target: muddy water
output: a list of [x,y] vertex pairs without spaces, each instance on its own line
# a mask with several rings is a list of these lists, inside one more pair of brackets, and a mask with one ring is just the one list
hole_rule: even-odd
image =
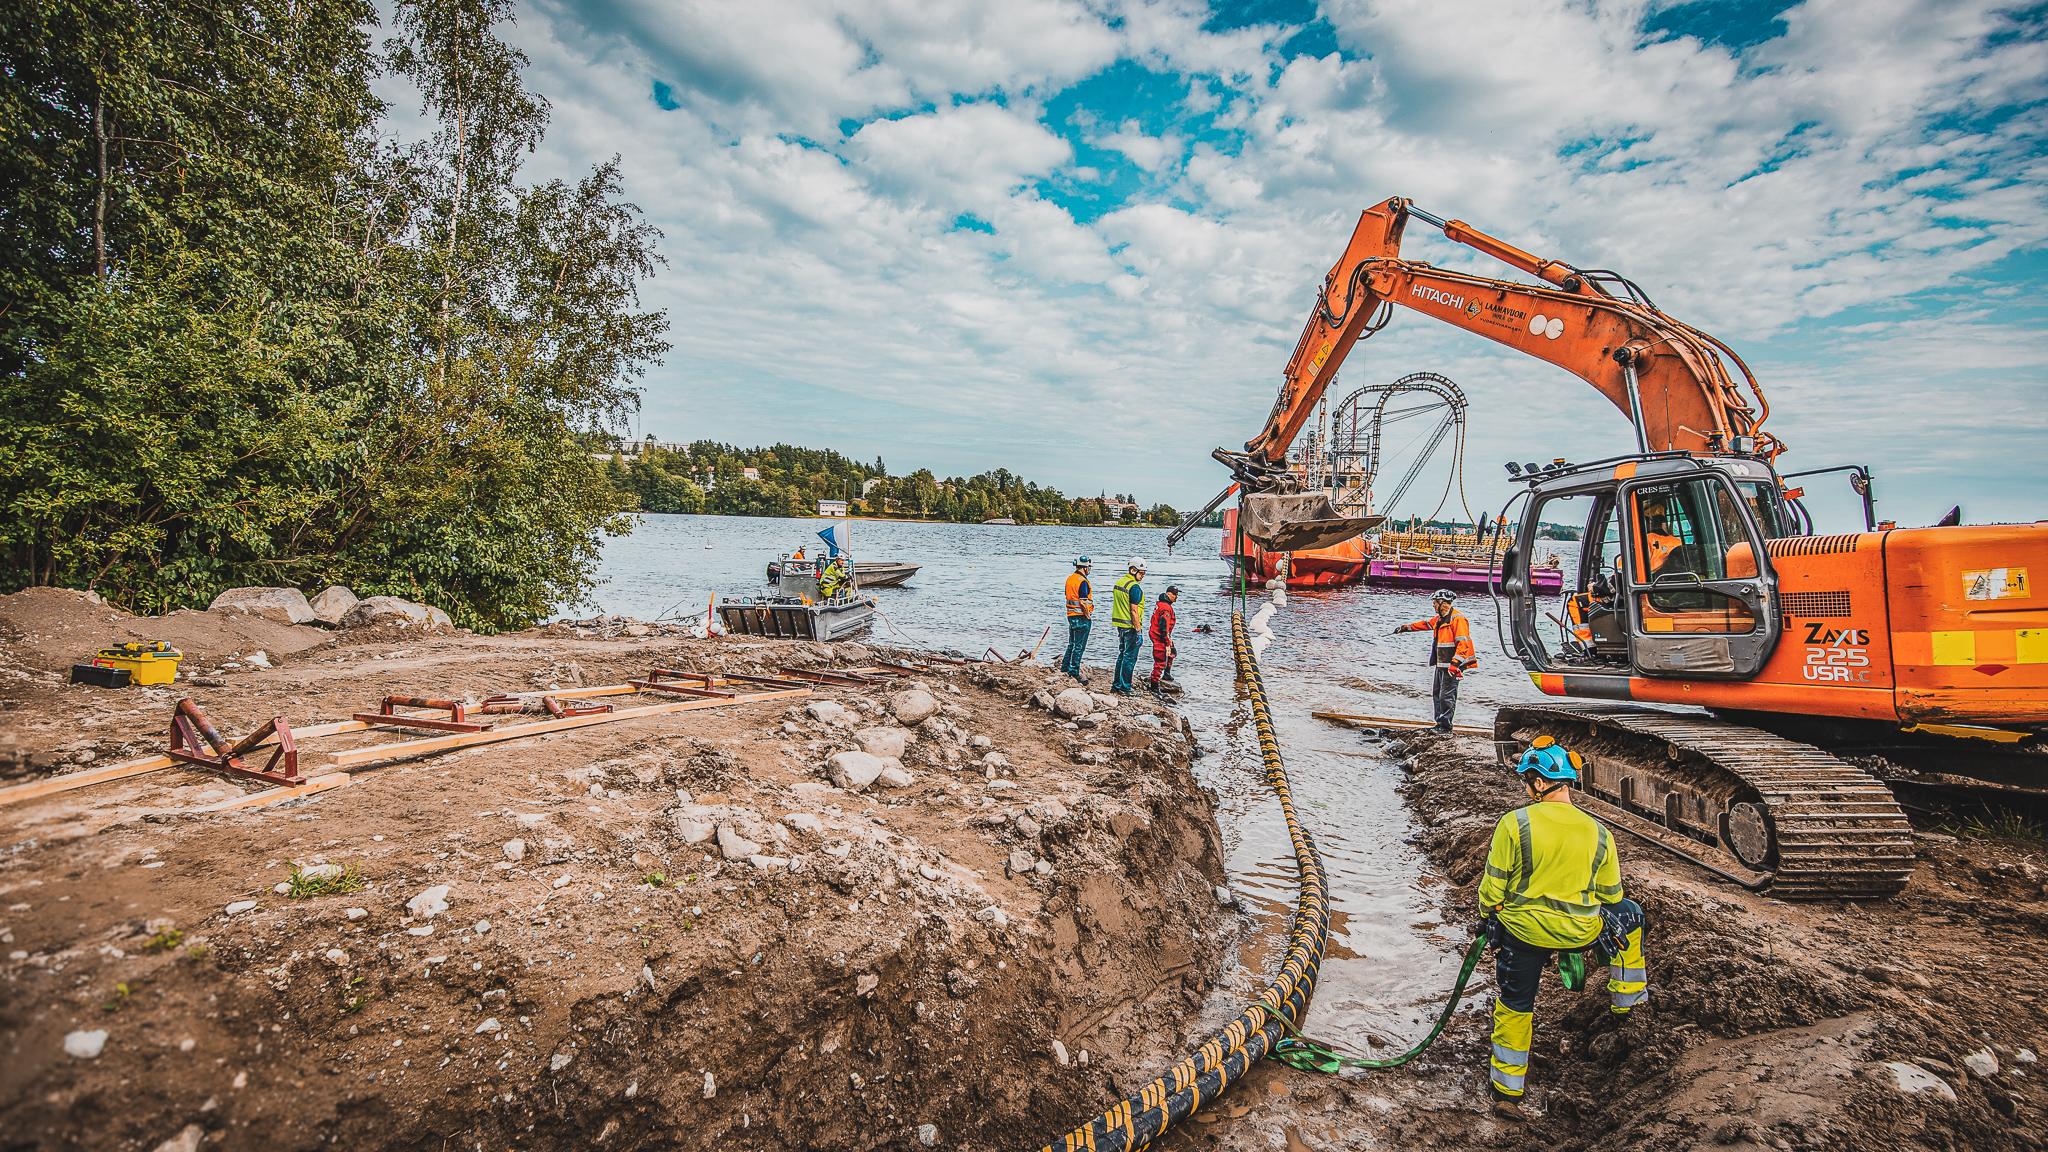
[[[1388,636],[1392,627],[1427,615],[1425,593],[1356,588],[1293,595],[1272,622],[1278,638],[1261,660],[1300,815],[1317,839],[1329,869],[1333,909],[1330,945],[1310,1020],[1318,1034],[1403,1048],[1422,1035],[1456,972],[1461,938],[1439,925],[1439,878],[1408,841],[1413,818],[1395,792],[1399,773],[1361,733],[1312,718],[1317,709],[1427,718],[1427,636]],[[886,618],[876,634],[978,655],[991,646],[1009,655],[1043,641],[1040,661],[1054,663],[1065,638],[1060,587],[1077,553],[1095,558],[1100,620],[1087,651],[1094,689],[1106,691],[1115,642],[1108,620],[1108,587],[1134,554],[1148,560],[1147,589],[1181,586],[1178,677],[1187,689],[1181,703],[1209,754],[1197,766],[1203,781],[1218,792],[1233,888],[1254,914],[1256,928],[1235,975],[1220,984],[1212,1014],[1228,1017],[1263,980],[1284,940],[1295,897],[1291,846],[1277,804],[1266,789],[1246,707],[1235,692],[1229,633],[1231,586],[1214,531],[1197,532],[1173,555],[1164,550],[1164,530],[914,524],[856,521],[849,525],[858,558],[914,561],[926,565],[909,587],[876,591]],[[634,535],[610,543],[594,600],[603,610],[644,617],[700,611],[709,595],[758,592],[767,559],[805,542],[831,521],[649,516]],[[1500,652],[1492,605],[1482,596],[1462,604],[1473,623],[1482,666],[1464,682],[1460,720],[1483,723],[1497,704],[1536,697],[1520,667]]]

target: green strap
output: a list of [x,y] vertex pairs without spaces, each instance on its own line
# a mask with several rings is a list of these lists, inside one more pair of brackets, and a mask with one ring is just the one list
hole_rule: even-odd
[[1271,1053],[1275,1059],[1300,1070],[1335,1073],[1347,1068],[1374,1070],[1399,1067],[1421,1055],[1445,1030],[1461,999],[1468,982],[1487,946],[1485,934],[1474,936],[1465,952],[1462,965],[1453,988],[1429,1034],[1415,1047],[1397,1057],[1374,1059],[1345,1055],[1335,1050],[1332,1044],[1307,1037],[1276,1014],[1290,1034],[1275,1045]]

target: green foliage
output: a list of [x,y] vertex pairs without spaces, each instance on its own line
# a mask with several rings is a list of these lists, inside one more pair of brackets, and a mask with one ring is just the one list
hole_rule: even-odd
[[[577,182],[519,183],[520,162],[545,132],[548,107],[519,81],[526,60],[494,33],[512,11],[507,0],[404,0],[394,8],[394,38],[379,50],[367,35],[377,10],[357,0],[28,0],[0,24],[0,195],[7,232],[0,253],[0,565],[0,588],[52,583],[93,588],[137,611],[202,604],[229,585],[336,583],[433,602],[470,627],[523,626],[587,589],[603,533],[624,531],[629,503],[591,452],[638,402],[628,383],[665,352],[665,316],[638,310],[637,285],[654,270],[656,234],[622,198],[616,157]],[[370,86],[389,71],[421,93],[431,138],[403,146],[380,135],[386,108]]]
[[354,864],[346,865],[338,876],[316,875],[307,875],[298,864],[294,864],[287,880],[287,896],[297,899],[351,893],[360,890],[367,886],[368,881]]
[[143,952],[166,952],[174,950],[182,944],[184,937],[182,930],[167,928],[148,937],[141,946]]
[[[888,477],[881,457],[869,465],[834,452],[782,444],[747,449],[708,440],[677,447],[658,444],[651,437],[631,454],[614,453],[602,466],[612,482],[646,512],[793,517],[815,516],[818,500],[845,500],[854,514],[977,523],[1006,517],[1020,522],[1089,525],[1125,520],[1120,506],[1136,503],[1128,497],[1069,499],[1055,489],[1031,483],[1002,468],[973,477],[941,479],[922,469],[903,477]],[[1174,525],[1180,519],[1170,506],[1160,504],[1123,522]]]

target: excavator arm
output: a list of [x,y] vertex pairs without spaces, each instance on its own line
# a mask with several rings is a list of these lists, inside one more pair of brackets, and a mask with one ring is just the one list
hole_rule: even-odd
[[[1633,419],[1641,450],[1730,451],[1776,455],[1783,447],[1759,429],[1769,410],[1756,381],[1737,355],[1718,340],[1662,313],[1637,287],[1610,273],[1593,272],[1542,259],[1455,220],[1444,221],[1394,197],[1364,211],[1344,255],[1329,272],[1287,366],[1278,398],[1262,432],[1247,444],[1244,456],[1222,454],[1252,489],[1269,490],[1284,466],[1286,450],[1308,419],[1354,344],[1382,328],[1397,304],[1557,365],[1585,380]],[[1400,257],[1402,231],[1411,217],[1436,226],[1449,238],[1506,262],[1544,283],[1526,284],[1442,269]],[[1729,373],[1730,362],[1741,373],[1741,386]]]

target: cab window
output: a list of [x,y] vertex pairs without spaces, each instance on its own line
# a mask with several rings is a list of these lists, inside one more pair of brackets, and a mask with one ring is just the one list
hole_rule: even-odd
[[1710,478],[1698,477],[1635,487],[1628,502],[1632,528],[1631,581],[1635,586],[1641,632],[1747,633],[1754,630],[1757,621],[1742,602],[1722,591],[1701,585],[1729,579],[1731,550],[1747,557],[1752,547],[1741,511],[1727,487]]

